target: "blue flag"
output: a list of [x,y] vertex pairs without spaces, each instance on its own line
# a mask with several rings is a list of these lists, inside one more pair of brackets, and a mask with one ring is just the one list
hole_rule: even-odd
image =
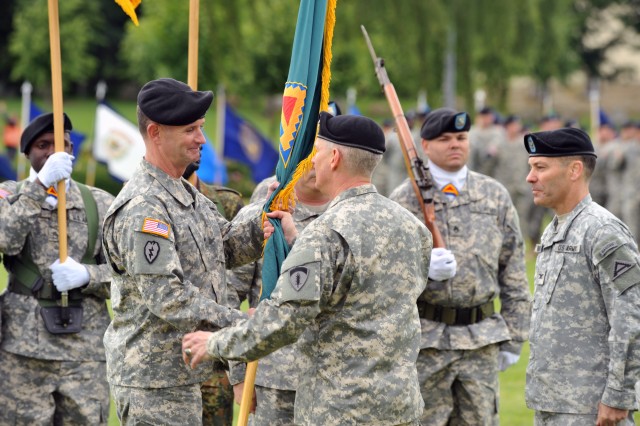
[[252,178],[254,182],[259,182],[268,177],[273,175],[278,161],[278,154],[270,141],[259,133],[254,127],[236,113],[227,103],[225,106],[224,141],[224,158],[236,160],[248,165],[252,174]]
[[[73,155],[75,158],[74,162],[78,160],[81,149],[82,144],[87,137],[82,133],[72,130],[70,133],[70,139],[73,144]],[[33,121],[37,117],[45,113],[46,112],[38,107],[32,102],[30,105],[29,118],[29,122]]]
[[[284,89],[280,129],[279,160],[276,169],[276,176],[279,186],[265,205],[264,211],[269,212],[272,204],[284,209],[292,207],[294,203],[294,187],[298,178],[311,168],[310,158],[312,153],[317,130],[318,117],[321,110],[327,110],[329,99],[329,87],[332,37],[335,23],[335,8],[336,0],[301,0],[299,9],[288,76]],[[282,264],[287,256],[289,249],[279,220],[269,219],[276,229],[265,245],[262,275],[263,280],[261,296],[261,300],[269,298],[276,284]]]
[[208,184],[225,184],[228,180],[226,168],[225,164],[220,159],[209,142],[209,140],[205,134],[207,141],[202,147],[201,154],[200,166],[197,172],[198,178],[202,181]]
[[17,180],[17,174],[12,165],[11,161],[6,155],[0,154],[0,181],[7,180]]

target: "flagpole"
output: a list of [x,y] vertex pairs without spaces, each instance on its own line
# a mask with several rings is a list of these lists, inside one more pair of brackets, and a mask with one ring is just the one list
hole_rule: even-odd
[[190,0],[189,19],[189,35],[188,58],[188,83],[192,90],[197,90],[198,76],[198,47],[199,25],[199,0]]
[[[30,117],[31,95],[33,87],[29,81],[25,81],[21,86],[22,101],[21,120],[21,128],[22,132],[26,128],[30,121]],[[23,154],[18,156],[17,171],[17,176],[18,180],[22,180],[26,178],[26,158]]]
[[[226,94],[224,85],[220,83],[217,89],[217,98],[216,121],[216,137],[213,143],[215,153],[220,162],[224,161],[224,146],[226,113]],[[214,183],[223,184],[223,178],[219,168],[217,168],[218,173],[214,177]]]
[[[188,84],[194,91],[197,90],[198,74],[198,47],[199,25],[199,0],[190,0],[189,17],[188,56]],[[188,179],[191,184],[195,186],[197,183],[197,174],[195,171]]]
[[[95,186],[96,170],[97,162],[93,153],[95,146],[95,141],[96,133],[95,129],[97,125],[97,109],[96,111],[96,118],[94,122],[93,130],[93,134],[91,138],[92,144],[91,142],[90,156],[87,162],[87,166],[85,180],[85,184],[89,186]],[[106,96],[107,86],[106,82],[104,80],[100,80],[96,86],[96,100],[97,104],[103,102]]]
[[[48,0],[49,33],[51,61],[52,88],[53,110],[55,152],[64,152],[63,96],[62,89],[61,62],[59,25],[58,0]],[[57,207],[58,211],[59,247],[59,252],[60,262],[63,263],[67,257],[67,228],[66,205],[66,182],[63,180],[58,183],[57,191],[58,193],[58,202]],[[64,291],[61,295],[61,304],[63,308],[63,318],[68,304],[68,292]]]

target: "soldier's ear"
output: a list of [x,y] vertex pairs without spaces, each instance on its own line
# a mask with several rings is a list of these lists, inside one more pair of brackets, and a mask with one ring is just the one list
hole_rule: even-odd
[[571,163],[569,167],[571,180],[573,181],[577,180],[584,175],[584,164],[579,160],[572,160]]

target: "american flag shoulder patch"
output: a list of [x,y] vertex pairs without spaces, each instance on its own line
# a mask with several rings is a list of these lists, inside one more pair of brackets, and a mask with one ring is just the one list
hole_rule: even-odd
[[11,195],[11,193],[1,188],[0,189],[0,199],[5,198],[10,195]]
[[141,231],[147,233],[160,236],[168,239],[170,231],[170,225],[164,222],[160,221],[156,219],[149,218],[145,218],[143,224]]

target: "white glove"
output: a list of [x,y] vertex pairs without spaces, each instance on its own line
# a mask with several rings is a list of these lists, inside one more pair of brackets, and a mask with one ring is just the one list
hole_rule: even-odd
[[68,291],[82,286],[86,284],[90,281],[90,276],[88,271],[85,266],[77,262],[73,258],[69,257],[61,264],[58,258],[49,268],[51,269],[53,282],[57,290],[60,292]]
[[500,351],[498,355],[498,367],[500,371],[504,371],[510,366],[518,362],[520,356],[507,351]]
[[36,177],[47,189],[59,181],[70,178],[72,170],[72,164],[73,156],[65,152],[56,152],[49,157]]
[[457,264],[454,256],[452,252],[444,248],[434,248],[431,253],[431,257],[428,276],[431,280],[438,281],[443,281],[454,277],[456,273]]

